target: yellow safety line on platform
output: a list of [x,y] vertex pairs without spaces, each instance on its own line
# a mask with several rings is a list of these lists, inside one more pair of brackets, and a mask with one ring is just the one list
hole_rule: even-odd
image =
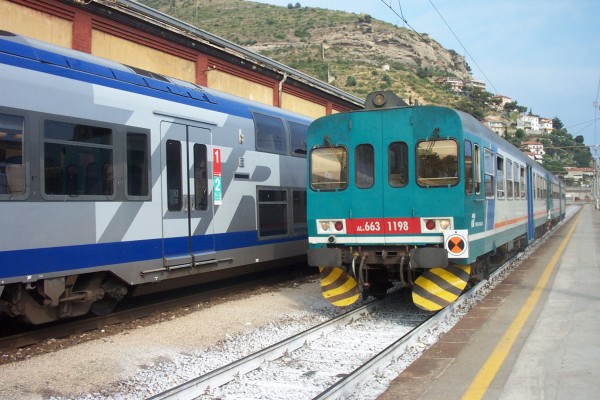
[[582,213],[579,213],[577,219],[553,256],[550,262],[543,272],[535,287],[525,303],[485,363],[464,394],[462,399],[468,400],[481,399],[508,355],[524,325],[535,307],[555,267],[570,239],[578,223]]

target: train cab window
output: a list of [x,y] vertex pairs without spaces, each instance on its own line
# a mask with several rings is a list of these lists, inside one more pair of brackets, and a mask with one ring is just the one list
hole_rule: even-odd
[[208,210],[208,173],[207,150],[207,146],[202,144],[194,144],[193,150],[194,164],[194,206],[196,210]]
[[256,149],[259,151],[281,154],[287,154],[286,135],[282,119],[275,117],[257,113],[253,114],[255,124],[256,140]]
[[373,146],[366,144],[360,144],[355,149],[354,161],[355,167],[355,184],[357,188],[364,189],[372,187],[374,183],[374,151]]
[[484,149],[484,172],[485,176],[484,181],[484,187],[486,198],[494,198],[495,189],[494,188],[494,159],[492,151],[488,149]]
[[16,195],[25,194],[25,165],[23,159],[24,119],[23,117],[4,114],[0,114],[0,199],[12,199]]
[[312,190],[341,190],[346,188],[348,184],[348,164],[347,149],[343,147],[338,146],[336,147],[321,147],[313,149],[310,156],[310,186]]
[[291,140],[291,153],[293,156],[306,157],[307,152],[306,145],[306,140],[308,125],[288,121],[288,125],[290,129]]
[[56,195],[87,199],[91,196],[105,200],[113,196],[114,192],[113,167],[113,131],[109,128],[59,121],[47,120],[44,123],[44,194],[49,195]]
[[473,162],[474,166],[474,189],[476,194],[480,194],[481,186],[481,174],[480,153],[480,149],[478,144],[474,144]]
[[403,187],[407,185],[408,181],[408,145],[403,142],[394,142],[389,145],[388,152],[388,181],[391,187]]
[[505,170],[504,157],[497,155],[496,160],[496,186],[497,184],[496,190],[498,199],[505,199]]
[[[148,135],[141,133],[127,133],[126,145],[127,185],[127,197],[149,197],[149,162]],[[106,185],[112,184],[110,181],[112,177],[106,176]]]
[[509,199],[513,199],[513,170],[512,161],[507,159],[506,160],[506,198]]
[[178,211],[182,210],[183,203],[182,200],[182,174],[181,151],[181,142],[173,140],[167,140],[166,147],[166,162],[168,210],[171,211]]
[[260,238],[286,235],[288,231],[287,227],[288,223],[288,216],[287,191],[279,189],[258,189],[258,206],[259,236]]
[[459,182],[458,169],[458,146],[455,140],[447,139],[442,139],[440,140],[423,141],[418,143],[417,148],[417,161],[416,165],[417,183],[422,186],[442,186],[455,185]]
[[465,193],[468,195],[472,194],[474,185],[473,182],[473,164],[472,147],[472,143],[468,140],[464,140],[464,160],[465,182]]

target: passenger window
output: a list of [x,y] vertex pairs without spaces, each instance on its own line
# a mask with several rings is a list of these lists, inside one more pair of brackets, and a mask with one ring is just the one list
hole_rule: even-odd
[[526,186],[525,173],[525,169],[524,167],[520,167],[520,185],[519,183],[520,189],[520,193],[521,199],[525,199],[526,197]]
[[194,144],[194,179],[195,201],[195,210],[208,210],[208,175],[207,152],[207,146],[202,144]]
[[305,157],[307,153],[306,142],[307,131],[308,127],[307,125],[288,121],[291,137],[291,154],[296,156]]
[[475,192],[476,194],[480,194],[481,179],[481,174],[480,153],[480,149],[478,144],[474,144],[474,156],[473,160],[474,166],[474,186]]
[[312,150],[310,158],[310,187],[314,190],[337,190],[346,189],[348,182],[348,170],[347,149],[343,147],[322,147]]
[[486,198],[494,198],[494,160],[492,151],[488,149],[484,149],[484,170],[485,176],[484,183],[484,187]]
[[472,143],[468,140],[464,140],[464,159],[465,181],[465,192],[468,196],[473,193],[473,168],[472,147]]
[[44,191],[46,195],[66,195],[74,198],[81,196],[100,196],[104,199],[114,194],[114,183],[112,178],[113,162],[113,133],[111,129],[102,127],[66,122],[46,120],[44,124]]
[[259,151],[281,154],[287,154],[286,138],[283,121],[279,118],[257,113],[254,113],[254,117],[256,137],[256,149]]
[[389,145],[388,152],[388,180],[391,187],[403,187],[407,185],[408,181],[408,147],[406,143],[402,142],[394,142]]
[[[126,160],[127,170],[127,196],[133,196],[145,197],[149,196],[149,162],[148,135],[140,133],[127,133],[126,150],[127,162]],[[112,177],[106,176],[106,185],[112,185]]]
[[25,166],[23,158],[24,148],[23,144],[24,136],[24,117],[5,114],[0,114],[0,199],[11,199],[16,195],[25,194]]
[[455,185],[459,182],[458,171],[458,148],[457,144],[454,140],[446,139],[440,140],[423,141],[417,144],[417,161],[416,165],[417,179],[418,184],[422,186],[442,186]]
[[504,158],[498,155],[496,159],[497,163],[496,168],[497,193],[497,199],[505,199],[505,177],[504,162]]
[[506,193],[507,199],[512,199],[513,197],[513,172],[512,161],[507,159],[506,162]]
[[275,189],[259,189],[258,194],[259,230],[259,237],[268,237],[286,235],[288,231],[287,228],[288,223],[287,212],[287,191]]
[[355,184],[357,188],[363,189],[372,187],[374,183],[374,151],[373,146],[366,144],[356,146],[355,151]]
[[168,211],[178,211],[182,210],[182,176],[181,153],[181,144],[179,141],[171,140],[167,140],[166,147],[166,165],[167,181]]

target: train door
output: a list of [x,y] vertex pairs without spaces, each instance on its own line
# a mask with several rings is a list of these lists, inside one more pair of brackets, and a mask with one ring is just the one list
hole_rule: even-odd
[[369,113],[359,114],[352,122],[352,130],[357,133],[350,136],[349,157],[355,161],[349,164],[355,167],[348,172],[354,177],[350,181],[352,186],[346,192],[354,193],[347,198],[350,207],[349,214],[356,224],[354,230],[358,237],[383,235],[383,190],[382,173],[380,168],[382,155],[381,142],[376,139],[378,135],[371,132],[381,132],[381,119],[369,117]]
[[214,251],[213,219],[213,205],[209,183],[210,173],[209,169],[212,158],[211,133],[209,129],[188,125],[161,121],[161,147],[161,183],[163,190],[163,258],[165,267],[186,266],[195,266],[212,263]]
[[382,140],[380,153],[381,157],[378,162],[380,166],[381,196],[383,202],[381,211],[384,218],[384,224],[386,243],[390,244],[398,241],[398,235],[404,235],[414,233],[413,209],[415,209],[414,199],[414,182],[410,181],[411,162],[414,134],[411,114],[403,110],[399,112],[381,113],[382,119]]
[[534,215],[534,208],[533,206],[535,189],[533,183],[533,172],[531,167],[527,166],[526,178],[527,180],[527,216],[528,214],[527,223],[527,228],[528,242],[532,242],[535,238]]

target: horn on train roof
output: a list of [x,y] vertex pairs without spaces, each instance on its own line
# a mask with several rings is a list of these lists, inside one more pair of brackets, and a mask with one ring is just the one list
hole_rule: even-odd
[[409,106],[404,100],[397,95],[391,91],[376,91],[369,94],[368,95],[365,102],[365,109],[383,109],[405,107]]

